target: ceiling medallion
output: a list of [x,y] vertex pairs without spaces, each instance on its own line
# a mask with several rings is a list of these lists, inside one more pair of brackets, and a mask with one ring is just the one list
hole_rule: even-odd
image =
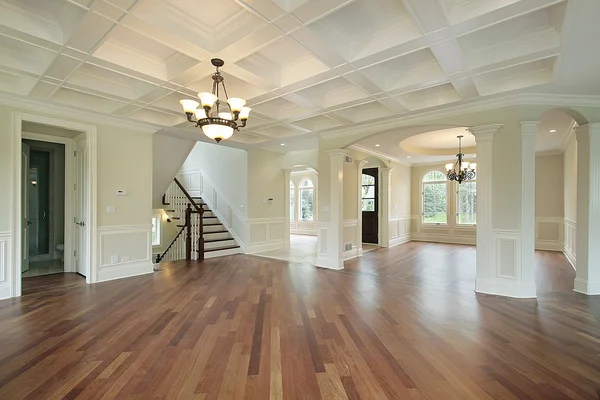
[[450,163],[445,165],[447,172],[447,179],[449,180],[458,181],[459,184],[465,181],[475,179],[476,175],[476,163],[472,163],[463,161],[464,154],[462,152],[462,141],[463,135],[456,136],[459,141],[459,145],[457,157],[457,160],[454,164]]
[[[195,127],[200,127],[206,136],[215,140],[218,144],[221,140],[230,138],[233,134],[234,130],[245,127],[248,119],[251,108],[245,107],[246,101],[240,98],[229,98],[227,92],[224,82],[224,79],[219,70],[224,64],[223,60],[215,58],[211,60],[212,65],[216,67],[216,72],[212,75],[213,83],[212,93],[204,92],[198,93],[200,103],[194,100],[185,99],[180,101],[189,122],[195,123]],[[225,102],[219,99],[220,89],[220,85],[225,98]],[[239,119],[242,124],[237,124]],[[198,108],[201,103],[202,108]]]

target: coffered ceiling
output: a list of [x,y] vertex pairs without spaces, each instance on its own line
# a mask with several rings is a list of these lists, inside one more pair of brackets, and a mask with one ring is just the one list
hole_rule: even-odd
[[246,98],[253,110],[247,128],[230,139],[244,145],[269,147],[307,135],[324,133],[429,108],[502,93],[553,85],[559,64],[566,62],[562,57],[570,11],[575,1],[591,3],[595,0],[274,0],[1,0],[0,13],[0,91],[141,122],[192,133],[178,102],[182,98],[194,98],[197,92],[211,89],[212,57],[220,57],[227,63],[222,69],[230,95]]

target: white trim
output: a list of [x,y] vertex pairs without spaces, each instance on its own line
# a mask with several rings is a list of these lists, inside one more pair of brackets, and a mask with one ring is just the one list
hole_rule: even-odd
[[[564,251],[564,218],[560,217],[535,217],[535,250],[554,251]],[[558,231],[558,237],[554,240],[540,239],[539,236],[540,231],[539,227],[541,223],[552,223],[557,225]]]
[[98,250],[99,257],[102,257],[104,246],[103,238],[111,235],[146,234],[146,245],[144,258],[127,261],[121,261],[115,264],[109,263],[103,263],[100,258],[99,263],[97,282],[100,282],[151,273],[153,272],[151,236],[152,224],[141,224],[139,225],[105,226],[98,228],[99,235]]
[[382,152],[374,150],[359,144],[354,144],[348,146],[349,149],[353,149],[378,158],[382,159],[386,159],[395,163],[410,167],[412,165],[405,161],[398,158]]
[[10,297],[11,290],[10,285],[10,281],[8,278],[10,275],[11,271],[9,270],[11,263],[12,236],[11,232],[0,232],[0,299],[6,298]]
[[[11,114],[12,126],[11,138],[13,178],[12,186],[14,191],[11,201],[11,207],[13,214],[11,229],[13,236],[11,263],[13,267],[10,271],[9,277],[10,283],[10,297],[21,297],[21,229],[22,225],[21,210],[21,178],[22,122],[27,121],[83,132],[87,139],[86,143],[88,152],[88,187],[89,201],[86,236],[87,257],[86,264],[86,283],[93,283],[97,281],[97,273],[98,255],[96,246],[91,245],[96,242],[97,212],[97,127],[67,120],[13,111]],[[47,106],[41,111],[48,112]],[[0,103],[3,98],[0,94]],[[15,102],[10,102],[13,107]]]
[[[165,127],[143,121],[137,120],[100,113],[86,109],[75,107],[68,107],[54,103],[47,100],[42,100],[20,96],[12,93],[8,93],[0,91],[0,105],[6,105],[12,107],[25,109],[29,112],[36,111],[66,118],[72,120],[75,109],[77,118],[92,123],[111,126],[144,133],[152,134]],[[55,123],[44,123],[48,125],[60,126]],[[72,123],[61,119],[62,123]],[[35,115],[40,119],[45,117]],[[34,123],[39,121],[30,121]],[[77,128],[75,130],[81,130]]]
[[395,237],[390,239],[389,246],[390,248],[401,244],[407,243],[407,242],[411,241],[411,235],[407,233],[403,235]]
[[425,242],[440,243],[456,244],[469,245],[476,245],[476,238],[467,236],[463,237],[450,235],[446,235],[416,234],[410,234],[410,240],[413,241]]
[[76,163],[75,158],[71,156],[76,148],[75,139],[36,133],[22,131],[22,139],[36,140],[37,141],[63,144],[65,147],[65,163],[64,214],[64,249],[63,253],[64,261],[64,272],[75,272],[75,266],[73,257],[74,245],[76,238],[76,232],[71,221],[73,221],[75,216],[75,204],[77,200],[75,195],[75,191],[71,189],[76,182]]
[[600,295],[600,282],[590,282],[587,280],[579,278],[574,279],[574,291],[580,293],[587,295]]
[[576,269],[576,250],[575,246],[576,238],[577,226],[576,222],[570,220],[565,218],[564,221],[564,233],[563,252],[565,256],[574,269]]
[[[286,242],[284,237],[273,239],[271,230],[273,225],[281,224],[282,228],[282,236],[284,233],[285,218],[276,217],[274,218],[263,218],[245,219],[245,225],[247,242],[244,251],[245,254],[253,254],[268,251],[278,250],[285,248]],[[256,241],[252,242],[251,231],[251,226],[264,225],[265,233],[265,240]]]
[[446,105],[410,112],[387,118],[353,125],[342,129],[333,129],[329,132],[320,133],[321,138],[329,139],[383,132],[397,128],[429,122],[433,119],[440,119],[462,115],[470,113],[492,110],[515,105],[532,105],[566,107],[600,107],[600,96],[552,94],[534,93],[519,93],[521,94],[498,95],[464,101],[458,104]]
[[495,295],[504,297],[519,298],[535,298],[537,297],[535,285],[529,286],[520,286],[509,283],[504,283],[497,280],[491,280],[480,278],[476,279],[476,292],[484,294]]

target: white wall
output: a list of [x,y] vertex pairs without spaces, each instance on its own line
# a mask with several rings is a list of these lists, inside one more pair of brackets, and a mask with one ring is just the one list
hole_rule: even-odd
[[536,198],[535,207],[536,231],[536,249],[542,250],[559,251],[563,251],[564,199],[563,170],[563,154],[555,154],[553,155],[538,155],[536,158],[536,171],[535,194]]
[[[92,277],[92,282],[118,278],[152,272],[150,237],[152,208],[152,134],[99,124],[94,124],[97,129],[98,158],[97,163],[97,199],[98,208],[97,221],[98,225],[97,242],[91,244],[97,248],[97,259],[93,260],[97,268],[97,275]],[[35,113],[31,111],[0,105],[0,185],[3,189],[0,198],[0,298],[10,296],[12,286],[10,281],[9,268],[13,267],[12,260],[19,255],[13,254],[12,241],[21,232],[12,232],[12,201],[14,197],[13,175],[17,173],[13,169],[12,112]],[[68,120],[81,123],[88,123],[63,116],[55,116],[36,111],[35,115],[44,115],[55,118],[60,121]],[[102,255],[118,255],[118,262],[114,265]],[[129,196],[115,196],[116,189],[125,189],[129,191]],[[106,205],[116,205],[115,214],[106,214]]]
[[194,147],[197,141],[187,140],[158,133],[153,135],[153,206],[156,208],[161,208],[161,202],[162,196],[181,168],[184,162]]

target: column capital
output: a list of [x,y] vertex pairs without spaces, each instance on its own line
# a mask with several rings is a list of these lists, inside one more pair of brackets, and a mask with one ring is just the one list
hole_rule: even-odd
[[347,150],[343,149],[333,149],[325,151],[327,152],[325,153],[331,157],[334,156],[348,156],[349,154],[349,152]]
[[468,131],[475,136],[477,142],[492,141],[494,134],[504,126],[501,124],[492,124],[490,125],[478,126],[467,128]]
[[388,173],[386,174],[391,174],[394,170],[394,168],[387,167],[383,167],[381,168],[380,169],[380,170],[382,174],[382,175]]
[[359,170],[363,168],[368,162],[367,160],[355,160],[355,161],[357,165]]
[[521,131],[521,137],[523,138],[536,137],[539,129],[540,121],[522,121],[521,123],[520,121]]

